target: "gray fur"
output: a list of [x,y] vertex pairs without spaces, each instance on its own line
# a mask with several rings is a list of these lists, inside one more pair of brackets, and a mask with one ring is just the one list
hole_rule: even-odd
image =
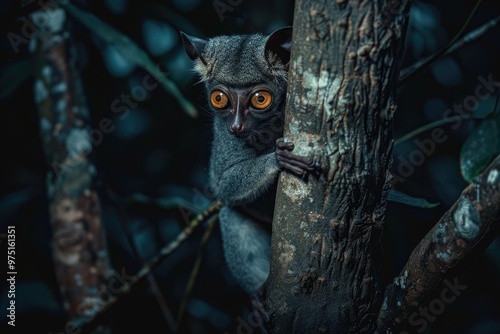
[[209,173],[210,185],[214,191],[226,204],[234,206],[254,201],[268,189],[275,184],[280,169],[275,157],[274,138],[272,144],[268,145],[267,150],[260,153],[246,142],[235,138],[225,128],[220,119],[214,117],[214,139],[212,145]]
[[267,36],[256,34],[252,35],[218,36],[210,39],[201,53],[201,59],[195,60],[195,69],[201,77],[203,81],[212,80],[229,85],[236,86],[261,83],[261,82],[272,81],[286,83],[287,74],[285,67],[274,53],[268,51],[266,55],[265,45],[267,40]]
[[220,226],[222,234],[223,246],[226,262],[232,274],[237,280],[240,285],[249,293],[255,292],[266,280],[269,273],[270,261],[270,234],[265,231],[256,221],[228,206],[224,206],[219,213],[220,221]]
[[257,85],[265,85],[273,94],[273,101],[271,107],[263,113],[253,113],[248,116],[251,120],[251,134],[245,139],[237,137],[228,130],[230,116],[225,115],[219,110],[213,110],[214,115],[213,126],[214,133],[209,170],[210,184],[216,196],[223,200],[224,206],[220,212],[220,223],[224,251],[226,262],[232,274],[245,291],[252,293],[262,286],[268,277],[270,254],[270,223],[272,219],[277,179],[280,168],[275,156],[276,140],[282,136],[283,116],[287,82],[287,59],[279,57],[286,53],[280,53],[279,45],[269,46],[272,34],[268,37],[258,34],[250,35],[220,36],[205,40],[181,34],[184,46],[209,94],[213,87],[223,85],[227,90],[238,89],[249,89]]

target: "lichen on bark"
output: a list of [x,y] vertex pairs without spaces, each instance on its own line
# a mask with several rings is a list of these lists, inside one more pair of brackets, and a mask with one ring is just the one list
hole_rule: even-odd
[[47,164],[47,185],[49,204],[49,213],[52,231],[52,246],[54,265],[65,308],[73,320],[90,316],[105,302],[99,297],[107,288],[107,279],[111,276],[111,271],[101,216],[101,207],[97,190],[95,186],[96,170],[91,157],[93,146],[90,139],[91,129],[89,115],[80,77],[75,65],[77,53],[72,42],[65,11],[60,8],[35,12],[29,15],[34,24],[45,17],[45,24],[37,24],[38,30],[31,43],[35,68],[34,94],[40,121],[40,133]]
[[380,15],[391,1],[322,1],[298,0],[295,7],[292,55],[290,68],[284,137],[295,144],[294,154],[314,156],[320,163],[323,171],[318,175],[310,175],[303,180],[286,173],[280,175],[273,226],[273,251],[268,292],[268,303],[271,314],[270,328],[272,333],[320,333],[373,332],[381,302],[376,265],[379,237],[384,216],[386,196],[389,187],[388,172],[392,158],[392,118],[395,108],[395,93],[405,34],[409,1],[402,1],[388,21]]

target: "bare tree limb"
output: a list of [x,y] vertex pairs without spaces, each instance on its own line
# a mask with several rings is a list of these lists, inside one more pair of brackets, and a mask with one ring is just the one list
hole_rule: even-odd
[[91,127],[89,113],[79,75],[75,67],[77,53],[72,42],[64,10],[60,9],[52,10],[46,9],[31,13],[30,18],[38,29],[36,37],[31,41],[34,51],[35,72],[34,93],[40,120],[40,133],[46,160],[49,167],[47,171],[47,183],[50,221],[52,229],[52,246],[54,264],[65,308],[73,320],[90,316],[104,303],[100,297],[100,291],[105,291],[108,278],[112,275],[101,216],[101,206],[95,185],[96,169],[90,156],[93,147],[90,136]]
[[393,332],[407,328],[415,323],[410,315],[438,292],[444,281],[456,272],[457,268],[461,268],[481,252],[498,233],[498,224],[500,220],[500,156],[498,156],[481,175],[477,177],[463,192],[454,205],[450,208],[413,251],[407,263],[401,272],[387,288],[385,292],[385,298],[378,317],[378,331],[385,333],[387,329]]

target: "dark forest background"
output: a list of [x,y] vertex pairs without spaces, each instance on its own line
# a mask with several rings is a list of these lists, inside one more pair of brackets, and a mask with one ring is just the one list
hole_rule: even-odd
[[[147,96],[135,98],[126,118],[112,111],[112,103],[124,94],[132,94],[134,87],[139,86],[147,73],[76,20],[72,20],[72,34],[78,53],[78,64],[94,128],[98,128],[100,119],[110,118],[115,126],[93,150],[100,179],[100,190],[108,247],[114,270],[132,275],[180,232],[187,222],[188,211],[199,212],[213,200],[207,188],[207,172],[211,135],[211,121],[202,87],[191,69],[191,64],[180,43],[179,31],[198,37],[243,33],[268,33],[292,23],[294,2],[273,0],[229,1],[177,0],[151,1],[107,0],[72,2],[125,34],[147,52],[199,111],[196,120],[185,113],[174,98],[160,86],[148,91]],[[0,247],[2,254],[6,254],[6,230],[8,225],[16,225],[16,263],[18,272],[16,286],[16,330],[34,325],[37,333],[60,333],[67,322],[52,264],[45,178],[48,165],[44,158],[36,107],[33,96],[33,74],[28,44],[20,44],[17,53],[7,37],[10,31],[21,35],[22,23],[19,19],[38,7],[35,1],[21,7],[20,1],[1,0],[0,21],[2,25],[0,77],[0,153]],[[381,244],[383,251],[380,266],[381,285],[385,286],[398,274],[416,244],[454,202],[468,183],[461,174],[460,155],[463,144],[482,122],[481,117],[494,111],[497,92],[479,103],[472,117],[455,130],[448,125],[441,126],[448,138],[413,171],[396,189],[439,205],[432,208],[418,208],[390,201]],[[445,112],[474,92],[479,83],[478,76],[500,80],[500,26],[472,44],[441,60],[400,88],[393,132],[396,139],[425,124],[442,119]],[[239,317],[251,311],[249,299],[236,285],[224,264],[219,232],[216,228],[205,249],[203,260],[182,327],[184,333],[235,333]],[[498,237],[460,278],[467,288],[455,302],[446,305],[444,313],[429,325],[428,333],[500,333],[500,241]],[[464,25],[477,1],[413,1],[403,68],[447,45]],[[114,333],[164,333],[168,330],[148,281],[144,280],[108,313]],[[177,313],[204,231],[202,227],[154,270],[166,302],[173,314]],[[482,25],[500,14],[496,0],[482,2],[466,28],[466,33]],[[418,148],[412,139],[394,147],[394,170]],[[0,287],[0,311],[7,307],[6,286],[3,278]],[[1,333],[11,330],[2,311],[0,319]],[[130,228],[137,250],[130,245],[125,226]],[[428,130],[416,137],[423,141],[431,135]],[[226,4],[226,10],[221,9],[220,3]]]

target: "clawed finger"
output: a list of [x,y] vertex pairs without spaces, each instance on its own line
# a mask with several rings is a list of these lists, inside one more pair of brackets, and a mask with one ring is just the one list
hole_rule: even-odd
[[296,166],[289,164],[288,162],[280,161],[280,165],[284,168],[300,176],[302,176],[304,172],[303,169],[300,168]]
[[311,171],[315,169],[316,162],[310,157],[304,157],[295,155],[287,151],[278,151],[276,152],[277,158],[280,157],[284,160],[285,160],[294,165],[296,165],[304,169],[304,170],[308,170]]
[[276,144],[279,149],[291,151],[294,149],[294,144],[290,142],[286,142],[282,140],[278,140],[276,143]]

